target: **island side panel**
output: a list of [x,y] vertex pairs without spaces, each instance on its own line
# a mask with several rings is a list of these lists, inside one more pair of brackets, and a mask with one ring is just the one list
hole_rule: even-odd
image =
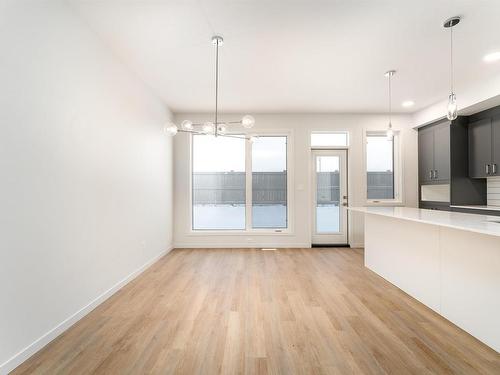
[[442,270],[442,297],[441,314],[449,320],[496,350],[500,353],[500,237],[486,235],[447,228],[441,228]]
[[439,239],[439,227],[436,226],[371,214],[365,214],[365,266],[438,313],[440,312],[440,262]]

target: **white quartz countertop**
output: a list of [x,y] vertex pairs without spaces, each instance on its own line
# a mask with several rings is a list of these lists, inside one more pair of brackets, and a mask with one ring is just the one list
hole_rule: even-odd
[[351,211],[383,216],[399,219],[434,225],[490,235],[500,237],[500,217],[494,216],[444,211],[432,210],[407,207],[386,207],[379,206],[375,207],[347,207]]

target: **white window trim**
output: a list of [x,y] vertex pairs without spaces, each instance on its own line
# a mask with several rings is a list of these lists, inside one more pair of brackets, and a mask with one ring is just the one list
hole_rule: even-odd
[[274,130],[266,129],[247,133],[250,136],[287,136],[287,228],[252,228],[252,165],[252,158],[250,141],[246,141],[245,146],[246,189],[246,196],[245,215],[246,229],[242,230],[238,229],[233,230],[229,229],[193,229],[193,208],[192,210],[193,198],[192,190],[193,184],[193,134],[189,135],[189,206],[188,204],[189,229],[188,236],[197,236],[218,235],[229,236],[234,235],[238,236],[247,235],[274,235],[287,236],[294,235],[294,192],[293,188],[294,174],[292,161],[294,156],[293,149],[294,138],[293,135],[293,130]]
[[[350,145],[350,132],[347,130],[336,130],[332,131],[326,130],[311,130],[309,133],[309,143],[310,149],[319,150],[341,149],[349,149]],[[323,146],[313,146],[311,142],[312,133],[313,134],[346,134],[347,136],[347,145],[343,145],[341,146],[337,145]]]
[[405,202],[404,191],[404,164],[401,130],[394,129],[394,137],[393,141],[397,152],[394,152],[394,186],[395,198],[391,199],[368,199],[367,195],[368,191],[367,180],[367,135],[385,135],[387,130],[378,130],[364,129],[363,134],[363,178],[364,194],[366,206],[403,206]]

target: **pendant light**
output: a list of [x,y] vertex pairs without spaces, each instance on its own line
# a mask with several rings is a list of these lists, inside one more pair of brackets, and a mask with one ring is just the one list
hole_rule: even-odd
[[394,132],[392,126],[392,93],[391,78],[395,75],[396,71],[397,70],[390,70],[385,73],[385,77],[389,78],[388,79],[388,83],[389,113],[389,121],[388,128],[386,132],[386,135],[388,140],[392,140],[394,136]]
[[450,29],[450,84],[451,88],[450,93],[448,100],[447,111],[447,118],[450,120],[455,120],[458,115],[458,109],[456,99],[456,95],[454,92],[454,87],[453,56],[453,27],[457,25],[460,21],[460,17],[456,16],[448,19],[444,22],[443,26]]
[[211,135],[216,137],[221,136],[226,137],[247,139],[253,142],[255,137],[240,135],[228,134],[228,126],[236,124],[242,126],[246,129],[252,128],[255,123],[255,119],[249,115],[244,115],[240,121],[220,121],[219,117],[218,108],[219,80],[219,47],[223,45],[223,37],[216,35],[212,37],[212,42],[215,46],[215,108],[213,121],[208,121],[201,123],[194,123],[189,120],[184,120],[181,124],[180,128],[173,123],[167,124],[164,129],[167,134],[173,136],[180,132]]

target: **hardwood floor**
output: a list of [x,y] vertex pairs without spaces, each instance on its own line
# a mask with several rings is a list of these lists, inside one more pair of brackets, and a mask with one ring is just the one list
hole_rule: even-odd
[[230,249],[187,249],[173,251],[17,369],[13,374],[240,374],[500,374],[500,355],[444,319],[364,267],[362,251],[347,249],[288,249],[273,251]]

